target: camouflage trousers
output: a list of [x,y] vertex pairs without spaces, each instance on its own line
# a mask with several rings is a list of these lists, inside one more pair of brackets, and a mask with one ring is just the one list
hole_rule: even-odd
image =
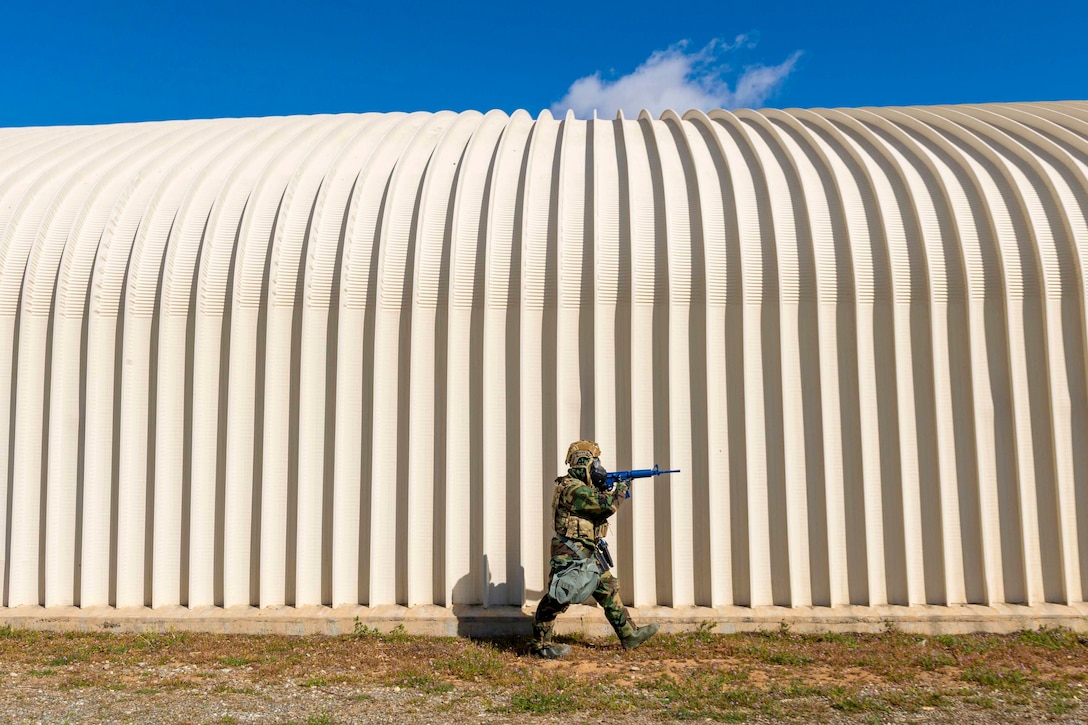
[[[615,631],[618,637],[622,639],[634,633],[636,628],[630,619],[621,599],[618,579],[609,572],[605,572],[601,577],[599,584],[592,594],[593,598],[602,608],[607,619]],[[552,635],[557,616],[568,609],[569,604],[562,604],[546,593],[535,611],[533,623],[533,648],[538,649],[546,644]],[[551,570],[548,583],[549,589],[552,577],[576,557],[567,546],[558,542],[553,542],[552,549]]]

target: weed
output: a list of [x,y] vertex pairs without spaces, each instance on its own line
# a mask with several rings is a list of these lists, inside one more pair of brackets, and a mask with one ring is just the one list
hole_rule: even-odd
[[980,665],[976,665],[965,670],[961,677],[962,680],[986,686],[994,689],[1007,690],[1013,690],[1021,688],[1027,681],[1023,674],[1017,671],[1003,671]]
[[814,660],[810,657],[791,652],[784,652],[780,651],[767,653],[763,658],[764,661],[773,664],[792,666],[801,666],[809,664]]
[[925,653],[915,660],[915,665],[924,671],[931,672],[935,671],[943,667],[948,667],[957,663],[952,657],[940,652],[933,653]]
[[1046,693],[1048,701],[1047,710],[1052,714],[1059,715],[1068,713],[1077,707],[1077,692],[1066,683],[1059,680],[1044,680],[1038,684]]
[[571,693],[561,691],[546,691],[528,687],[513,695],[511,699],[511,709],[516,712],[520,712],[536,714],[555,714],[572,712],[577,709],[576,701]]
[[322,676],[313,676],[300,681],[299,684],[302,687],[323,687],[329,684],[327,679]]
[[449,658],[439,659],[432,662],[432,668],[460,680],[470,682],[480,680],[495,681],[503,675],[507,668],[505,663],[494,648],[489,645],[483,644],[465,649]]
[[380,636],[380,631],[363,624],[357,615],[353,620],[353,630],[350,637],[358,638],[373,637]]
[[47,664],[52,667],[65,666],[77,661],[78,658],[74,655],[61,655],[51,659]]
[[426,693],[442,693],[452,691],[454,686],[426,671],[418,669],[409,669],[390,679],[388,684],[401,687],[413,689]]
[[982,709],[993,709],[997,707],[997,701],[992,697],[985,695],[970,695],[964,698],[966,702]]
[[823,696],[824,692],[823,688],[806,684],[800,678],[793,678],[785,688],[772,690],[769,695],[776,700],[797,699],[819,696]]
[[858,645],[858,638],[856,634],[850,633],[827,632],[810,635],[803,635],[803,639],[808,642],[823,642],[837,644],[845,646],[849,648],[856,648]]
[[921,690],[897,690],[882,694],[879,698],[888,709],[910,713],[916,712],[923,708],[938,708],[947,706],[949,702],[948,697],[945,693],[939,691]]
[[91,687],[97,684],[94,680],[81,677],[69,677],[62,682],[58,687],[63,690],[81,688]]
[[1064,627],[1049,628],[1044,626],[1037,630],[1023,630],[1018,633],[1018,640],[1024,644],[1044,647],[1048,649],[1070,649],[1082,647],[1087,643],[1079,635]]
[[863,695],[855,691],[838,686],[827,688],[827,695],[831,701],[831,708],[846,713],[881,712],[887,711],[887,705],[879,698]]
[[55,674],[55,671],[51,669],[45,669],[41,670],[29,670],[28,674],[33,677],[46,677]]
[[700,668],[687,673],[683,677],[663,676],[643,687],[651,692],[669,716],[681,719],[708,718],[734,720],[743,715],[743,710],[759,707],[763,699],[761,691],[754,687],[735,687],[738,677],[747,678],[747,671],[740,675],[721,672],[713,668]]
[[972,634],[970,635],[936,635],[932,637],[934,642],[950,649],[967,654],[979,654],[989,652],[1001,643],[1001,639],[983,634]]
[[220,658],[220,662],[225,665],[231,667],[241,667],[249,664],[250,660],[244,657],[233,657],[227,656]]
[[1077,707],[1076,703],[1065,700],[1055,700],[1050,703],[1047,708],[1048,712],[1055,715],[1061,715],[1066,714],[1076,709]]
[[375,627],[370,627],[362,623],[357,615],[353,620],[353,628],[351,634],[346,635],[351,638],[374,638],[402,642],[410,640],[411,638],[403,624],[398,624],[388,633],[384,633]]
[[702,642],[707,642],[716,636],[714,632],[718,625],[717,622],[710,620],[703,620],[698,623],[692,637],[697,641]]
[[332,717],[324,711],[316,715],[311,716],[306,720],[305,725],[335,725],[335,722]]
[[237,687],[219,684],[213,688],[213,692],[224,694],[234,694],[251,695],[256,694],[256,690],[252,687]]
[[515,712],[538,714],[558,714],[574,712],[580,709],[580,693],[582,687],[574,680],[561,675],[551,675],[535,679],[512,696],[510,708]]

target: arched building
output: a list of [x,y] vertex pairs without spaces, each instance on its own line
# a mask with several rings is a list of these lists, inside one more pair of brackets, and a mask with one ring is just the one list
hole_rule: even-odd
[[942,621],[1012,612],[1022,618],[1088,614],[1088,420],[1085,269],[1088,264],[1088,103],[1070,102],[909,108],[718,112],[588,121],[495,112],[342,115],[0,130],[0,565],[2,617],[138,607],[136,619],[213,607],[286,607],[303,618],[350,612],[438,621],[459,606],[505,611],[540,597],[547,571],[551,488],[568,442],[584,436],[600,442],[608,469],[667,466],[683,473],[638,483],[610,535],[626,602],[667,620],[694,616],[773,624],[786,608],[831,624],[842,611],[860,622],[927,612]]

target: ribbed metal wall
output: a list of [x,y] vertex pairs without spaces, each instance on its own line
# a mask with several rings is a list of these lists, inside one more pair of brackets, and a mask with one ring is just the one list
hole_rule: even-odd
[[0,130],[0,568],[4,606],[516,604],[539,597],[546,575],[551,487],[568,443],[582,436],[600,441],[608,469],[669,465],[683,473],[637,485],[611,536],[626,600],[638,606],[1081,602],[1088,591],[1088,410],[1084,272],[1088,257],[1088,103],[718,113],[587,121],[502,113],[377,114]]

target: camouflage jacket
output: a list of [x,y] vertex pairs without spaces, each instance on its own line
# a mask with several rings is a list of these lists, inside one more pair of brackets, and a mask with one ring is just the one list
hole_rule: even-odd
[[568,474],[557,479],[553,498],[554,528],[557,536],[575,540],[592,551],[598,540],[606,535],[608,527],[607,519],[614,514],[626,496],[628,484],[619,482],[611,492],[604,492],[585,482]]

